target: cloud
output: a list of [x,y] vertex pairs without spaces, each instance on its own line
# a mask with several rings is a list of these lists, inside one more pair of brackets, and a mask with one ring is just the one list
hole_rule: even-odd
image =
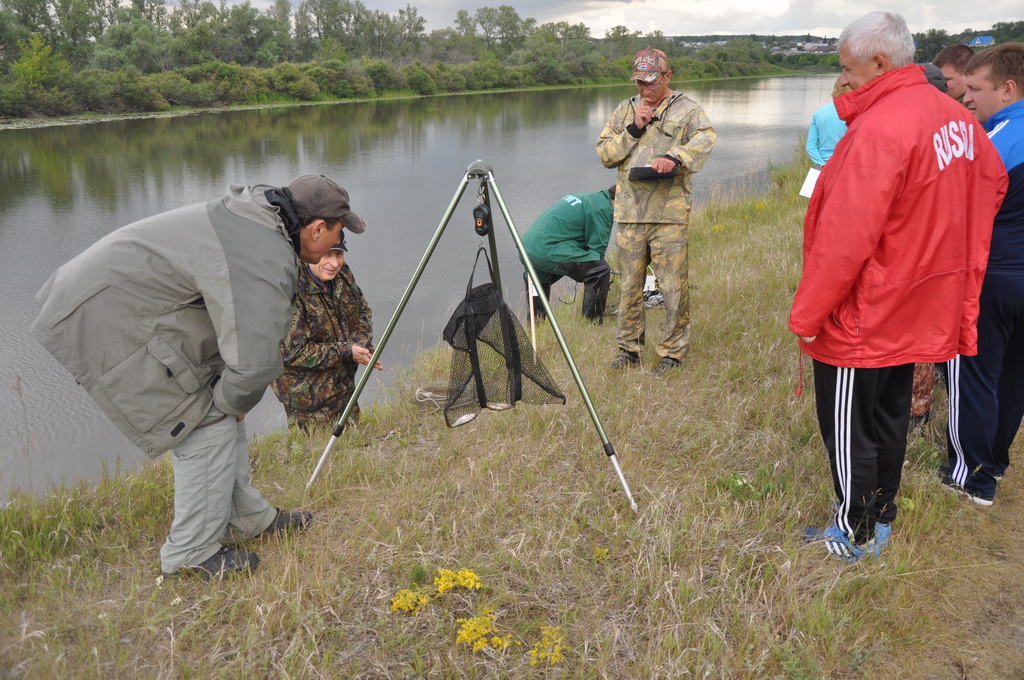
[[[666,35],[720,34],[724,35],[769,34],[810,34],[836,37],[849,22],[872,10],[894,10],[892,2],[872,2],[852,3],[842,0],[516,0],[476,0],[468,4],[463,0],[432,0],[428,3],[411,0],[362,0],[367,7],[394,14],[407,3],[412,4],[427,21],[427,31],[452,26],[458,10],[465,9],[471,14],[481,7],[513,6],[522,18],[535,18],[539,24],[561,21],[586,24],[594,37],[602,37],[607,29],[620,25],[645,33],[659,30]],[[958,33],[968,28],[983,30],[998,22],[1021,20],[1023,13],[1019,0],[991,0],[978,4],[966,3],[961,0],[925,0],[917,3],[898,3],[904,6],[895,9],[905,17],[912,32],[922,32],[932,28]]]

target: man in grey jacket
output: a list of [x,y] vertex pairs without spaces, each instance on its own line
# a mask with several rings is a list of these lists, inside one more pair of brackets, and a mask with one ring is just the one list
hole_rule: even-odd
[[250,485],[248,447],[243,418],[259,402],[268,384],[283,371],[279,343],[287,331],[299,262],[316,263],[338,241],[343,226],[359,234],[366,225],[350,208],[348,192],[323,175],[301,175],[285,187],[231,185],[223,198],[166,212],[119,228],[58,269],[36,296],[42,310],[32,327],[33,336],[72,374],[120,431],[152,458],[171,449],[175,487],[175,512],[169,535],[161,550],[161,569],[164,576],[190,570],[206,576],[254,569],[260,562],[256,554],[227,546],[252,538],[305,528],[311,518],[310,513],[277,511]]

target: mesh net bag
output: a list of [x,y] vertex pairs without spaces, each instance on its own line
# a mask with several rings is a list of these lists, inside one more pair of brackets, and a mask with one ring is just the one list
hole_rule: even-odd
[[[486,249],[480,246],[464,300],[460,303],[444,330],[443,338],[454,349],[448,392],[444,410],[447,426],[455,427],[472,421],[484,407],[493,410],[511,409],[518,401],[534,404],[565,404],[565,397],[559,390],[531,346],[527,335],[493,283],[493,274]],[[482,252],[492,281],[473,287],[473,277]]]

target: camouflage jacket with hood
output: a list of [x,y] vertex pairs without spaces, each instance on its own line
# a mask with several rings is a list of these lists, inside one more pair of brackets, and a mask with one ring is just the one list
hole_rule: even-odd
[[[655,110],[655,119],[642,130],[640,137],[634,137],[626,128],[633,122],[639,95],[629,98],[618,105],[599,137],[596,148],[598,156],[606,168],[617,168],[617,189],[615,205],[615,221],[619,223],[687,224],[692,200],[692,174],[701,169],[714,147],[716,134],[705,112],[699,105],[680,93],[670,93]],[[667,156],[679,162],[673,177],[668,178],[630,181],[628,176],[632,166],[647,165],[661,156]]]
[[278,399],[292,410],[309,413],[325,409],[342,410],[355,387],[354,378],[359,364],[352,358],[352,345],[359,345],[372,351],[372,313],[348,265],[343,265],[329,290],[321,286],[304,263],[300,268],[300,278],[293,306],[293,315],[287,334],[280,345],[286,371],[271,385]]

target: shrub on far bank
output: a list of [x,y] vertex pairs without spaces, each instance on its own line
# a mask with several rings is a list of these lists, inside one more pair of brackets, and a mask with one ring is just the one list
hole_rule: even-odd
[[217,94],[214,87],[209,82],[192,83],[179,72],[164,72],[146,76],[152,86],[170,105],[182,107],[203,107],[212,106],[217,103]]
[[319,87],[322,93],[341,99],[367,97],[374,91],[369,78],[359,63],[351,63],[341,60],[333,59],[318,63],[312,63],[300,65],[303,73],[310,77]]
[[23,117],[28,115],[27,104],[27,95],[26,88],[18,83],[6,83],[0,85],[0,117]]
[[297,64],[285,62],[276,65],[270,69],[269,83],[273,92],[286,95],[301,101],[308,101],[317,99],[320,95],[321,90],[318,84],[308,74],[303,72]]
[[61,116],[86,112],[109,113],[122,113],[160,110],[168,107],[168,102],[151,80],[142,76],[135,68],[125,68],[113,73],[98,69],[86,69],[60,87],[25,87],[15,83],[0,87],[0,115],[15,116]]
[[423,66],[421,62],[418,61],[413,64],[407,66],[402,69],[402,75],[406,82],[408,87],[420,95],[431,95],[437,92],[437,85],[433,77]]
[[387,90],[395,90],[405,87],[401,73],[389,62],[375,59],[363,58],[361,65],[373,88],[380,92]]
[[209,105],[223,105],[243,103],[253,88],[246,88],[246,81],[244,69],[236,64],[227,64],[215,61],[208,61],[180,70],[181,75],[192,84],[198,86],[195,91],[203,99],[207,100]]
[[439,90],[449,92],[459,92],[467,89],[467,81],[462,69],[458,67],[442,63],[435,63],[430,66],[429,70],[436,85]]

